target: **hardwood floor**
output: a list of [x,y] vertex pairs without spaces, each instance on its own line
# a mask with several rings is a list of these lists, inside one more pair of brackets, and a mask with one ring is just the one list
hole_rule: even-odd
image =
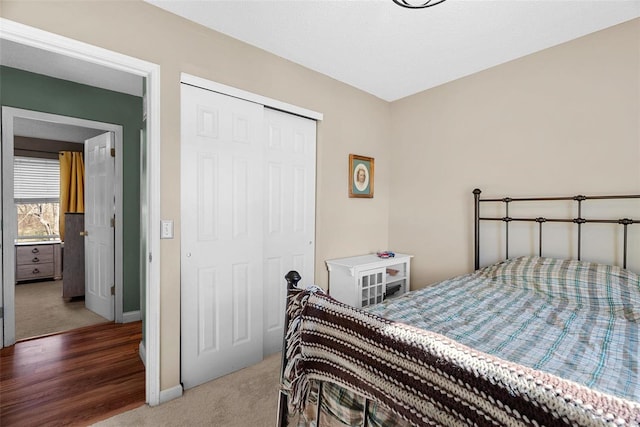
[[17,343],[13,346],[0,350],[0,425],[4,427],[17,425],[26,426],[87,425],[144,404],[145,400],[145,375],[144,366],[139,357],[139,344],[141,340],[141,321],[124,324],[111,323],[83,328],[42,338]]

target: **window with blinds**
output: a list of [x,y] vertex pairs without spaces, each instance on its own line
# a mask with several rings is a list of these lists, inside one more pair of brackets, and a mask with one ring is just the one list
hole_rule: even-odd
[[48,159],[28,157],[20,157],[16,156],[14,159],[14,198],[16,202],[46,202],[59,201],[60,181],[60,168],[58,159]]
[[59,239],[59,211],[60,169],[58,160],[15,156],[14,161],[14,198],[17,214],[17,236],[19,241],[31,241],[54,240]]

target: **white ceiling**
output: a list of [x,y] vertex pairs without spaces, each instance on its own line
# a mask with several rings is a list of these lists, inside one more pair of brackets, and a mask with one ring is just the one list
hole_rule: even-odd
[[69,142],[84,143],[84,141],[95,136],[105,133],[104,130],[90,128],[54,122],[50,122],[32,119],[20,118],[14,118],[14,136],[19,136]]
[[0,65],[6,66],[52,77],[88,85],[141,97],[143,93],[143,78],[138,76],[96,64],[33,47],[17,43],[4,39],[0,39]]
[[387,0],[145,0],[152,4],[348,84],[388,101],[395,100],[640,16],[640,0],[450,0],[433,7],[417,10],[404,9]]

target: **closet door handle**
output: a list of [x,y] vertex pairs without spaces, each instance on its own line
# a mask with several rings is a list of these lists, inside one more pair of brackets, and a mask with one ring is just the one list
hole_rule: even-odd
[[89,235],[88,231],[82,231],[78,234],[80,234],[80,236],[84,236],[85,237]]

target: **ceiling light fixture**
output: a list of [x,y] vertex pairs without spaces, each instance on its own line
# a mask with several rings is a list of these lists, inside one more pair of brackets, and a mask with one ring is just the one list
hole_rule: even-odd
[[400,0],[391,0],[396,4],[403,7],[413,9],[419,9],[434,6],[441,3],[446,0],[434,0],[422,1]]

